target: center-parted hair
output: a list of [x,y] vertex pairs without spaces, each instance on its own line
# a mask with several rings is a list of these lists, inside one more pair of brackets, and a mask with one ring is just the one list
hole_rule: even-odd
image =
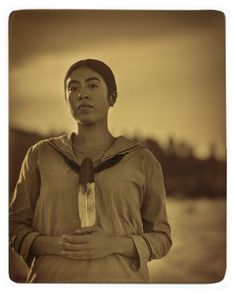
[[115,91],[116,93],[117,89],[115,78],[113,73],[109,66],[107,65],[103,62],[99,60],[91,59],[84,59],[86,60],[82,60],[78,61],[70,66],[66,73],[64,81],[65,94],[66,92],[66,86],[67,80],[71,74],[74,70],[82,67],[86,67],[96,72],[102,76],[107,86],[108,91],[108,95],[110,95]]

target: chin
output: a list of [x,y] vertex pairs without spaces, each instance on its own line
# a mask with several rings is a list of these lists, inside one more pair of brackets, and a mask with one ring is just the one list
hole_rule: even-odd
[[79,115],[81,116],[74,117],[78,124],[82,126],[92,126],[98,124],[96,123],[100,123],[105,119],[104,117],[102,118],[98,116],[90,115]]
[[79,125],[86,126],[91,126],[97,123],[95,122],[97,121],[91,120],[93,119],[86,118],[80,119],[82,118],[78,119],[78,117],[76,120]]

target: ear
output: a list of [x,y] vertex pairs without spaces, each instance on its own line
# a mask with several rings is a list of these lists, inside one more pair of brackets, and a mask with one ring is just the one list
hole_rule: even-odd
[[110,93],[109,100],[109,102],[110,106],[114,106],[115,103],[117,98],[117,91],[113,91],[111,95]]

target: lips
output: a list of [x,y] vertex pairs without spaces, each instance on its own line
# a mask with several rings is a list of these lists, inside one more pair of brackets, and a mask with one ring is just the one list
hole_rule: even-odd
[[81,105],[80,104],[78,108],[79,110],[82,109],[90,109],[94,107],[88,104],[82,104]]

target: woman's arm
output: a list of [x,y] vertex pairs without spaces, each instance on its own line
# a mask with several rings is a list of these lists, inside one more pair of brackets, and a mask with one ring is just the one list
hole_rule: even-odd
[[28,257],[29,252],[31,245],[36,237],[40,235],[32,226],[32,221],[36,204],[38,198],[40,187],[40,175],[37,166],[37,146],[32,146],[28,151],[23,162],[21,169],[20,175],[14,193],[12,202],[10,206],[9,221],[9,231],[10,243],[16,252],[21,255],[26,263],[29,262]]
[[134,258],[138,258],[138,253],[135,246],[134,241],[133,242],[132,238],[128,237],[114,236],[111,244],[114,253],[117,253],[126,256]]
[[158,259],[164,257],[169,251],[172,245],[171,234],[171,229],[168,220],[166,208],[166,196],[163,173],[160,164],[149,150],[147,155],[146,170],[146,188],[144,200],[141,210],[143,225],[144,233],[140,235],[135,235],[131,236],[134,241],[141,260],[146,258],[146,261],[150,261],[153,259]]
[[[80,251],[84,251],[82,255],[80,255],[81,259],[86,256],[88,258],[96,258],[104,256],[111,254],[119,254],[134,258],[138,258],[138,254],[132,238],[128,237],[117,236],[108,234],[102,229],[98,227],[88,228],[80,229],[78,234],[73,235],[53,236],[45,236],[41,235],[37,236],[32,244],[29,255],[33,256],[42,255],[59,255],[67,257],[78,257]],[[89,250],[91,252],[93,249],[93,254],[89,257],[87,255]],[[81,249],[81,244],[84,246]]]
[[[50,249],[51,254],[57,254],[61,255],[65,257],[77,259],[90,259],[101,258],[111,254],[120,254],[134,258],[137,258],[138,256],[135,245],[132,238],[128,237],[118,236],[109,234],[101,228],[97,226],[77,230],[76,234],[70,235],[63,235],[63,241],[56,239],[59,243],[61,250],[62,251],[58,250],[58,245],[50,243],[53,239],[50,242],[50,239],[47,240],[42,238],[40,243],[40,236],[35,240],[35,244],[33,244],[33,253],[35,254],[41,251],[42,255],[43,254],[48,251],[41,249],[45,246],[49,246],[55,250]],[[41,247],[37,251],[37,246]]]
[[31,256],[44,255],[60,255],[62,248],[60,245],[60,242],[63,241],[63,238],[59,236],[60,237],[54,236],[49,236],[39,235],[38,238],[37,236],[31,246],[29,255],[30,254]]

